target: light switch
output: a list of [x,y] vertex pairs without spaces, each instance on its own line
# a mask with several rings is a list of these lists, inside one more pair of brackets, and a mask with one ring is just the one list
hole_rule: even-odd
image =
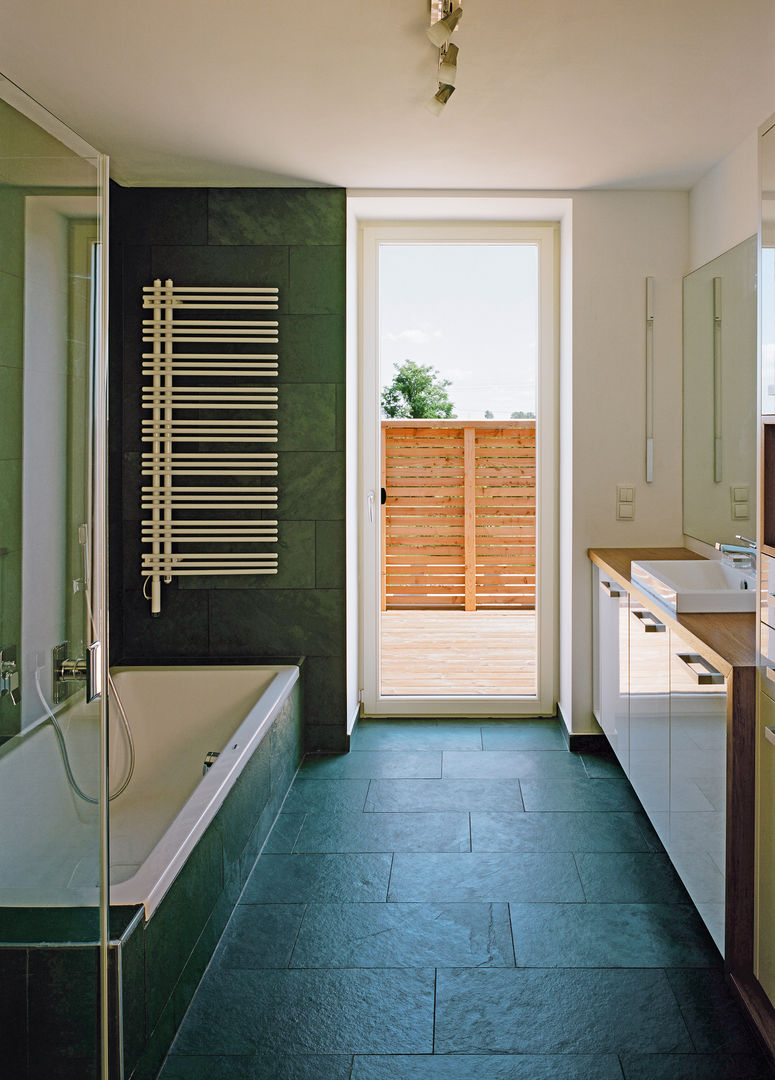
[[617,509],[616,514],[617,520],[626,521],[634,519],[635,515],[634,511],[635,497],[635,486],[630,484],[625,484],[621,485],[617,485]]
[[747,485],[732,486],[732,502],[749,502],[749,489]]
[[750,512],[749,508],[750,504],[747,502],[733,502],[733,519],[738,520],[747,520],[750,516]]

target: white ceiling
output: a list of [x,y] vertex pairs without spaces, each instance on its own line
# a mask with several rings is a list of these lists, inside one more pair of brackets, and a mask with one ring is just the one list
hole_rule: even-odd
[[5,0],[0,18],[0,70],[99,149],[111,154],[113,175],[123,183],[176,185],[329,184],[358,188],[565,189],[592,187],[687,188],[775,111],[775,0],[462,0],[465,14],[455,38],[460,49],[458,89],[441,117],[433,118],[423,105],[435,90],[435,51],[425,37],[429,0],[333,0],[315,4],[304,0]]

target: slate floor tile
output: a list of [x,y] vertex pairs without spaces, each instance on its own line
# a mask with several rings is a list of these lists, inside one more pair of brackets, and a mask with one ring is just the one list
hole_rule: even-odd
[[481,732],[478,724],[462,721],[445,721],[413,719],[382,721],[378,720],[360,721],[352,735],[351,748],[358,751],[378,750],[390,752],[404,750],[418,751],[433,750],[482,750]]
[[314,812],[319,815],[346,811],[363,811],[369,785],[369,779],[313,779],[305,778],[300,774],[295,780],[283,805],[283,814]]
[[634,814],[622,813],[596,813],[542,812],[500,813],[473,811],[471,815],[472,851],[650,851]]
[[214,960],[225,969],[283,968],[288,966],[305,909],[303,904],[248,904],[237,906],[224,932]]
[[669,903],[686,904],[688,897],[686,891],[666,854],[636,852],[620,853],[587,852],[577,854],[575,857],[587,901],[607,903]]
[[281,1054],[430,1053],[433,1041],[434,970],[344,970],[228,971],[211,966],[199,987],[172,1047],[175,1054],[247,1054],[255,1052]]
[[371,814],[342,812],[325,816],[307,815],[296,842],[296,852],[364,852],[399,851],[470,852],[470,833],[469,814],[464,812],[418,813],[391,813]]
[[438,1054],[431,1056],[355,1056],[351,1080],[623,1080],[617,1055],[548,1054],[512,1055],[459,1055]]
[[295,904],[316,901],[345,902],[378,902],[386,899],[392,856],[384,853],[348,854],[266,854],[261,856],[247,882],[241,898],[242,904],[279,903]]
[[550,750],[567,751],[567,742],[557,721],[551,720],[526,720],[511,722],[486,722],[481,724],[482,745],[484,750],[490,751],[501,750]]
[[280,853],[292,851],[305,816],[302,812],[291,814],[280,814],[276,820],[264,848],[264,853]]
[[388,900],[392,902],[467,902],[472,901],[495,902],[507,900],[531,902],[584,902],[584,895],[572,855],[565,853],[459,853],[413,854],[398,853],[394,856]]
[[515,966],[507,904],[404,904],[310,904],[304,917],[290,964],[294,968],[345,968],[454,967]]
[[307,755],[299,771],[299,778],[357,778],[400,777],[441,778],[442,751],[411,751],[405,750],[386,753],[375,751],[352,751],[345,755],[327,755],[323,756]]
[[732,998],[726,985],[719,960],[716,969],[708,971],[674,970],[666,972],[668,980],[677,1000],[696,1049],[700,1053],[750,1054],[755,1052],[755,1047],[750,1029],[739,1008]]
[[[525,809],[529,811],[620,811],[641,812],[641,806],[627,779],[589,779],[585,775],[576,779],[540,779],[532,777],[519,777]],[[583,771],[583,764],[578,760],[577,765]]]
[[568,779],[576,777],[582,779],[586,778],[583,764],[578,758],[567,751],[535,750],[496,750],[480,752],[443,751],[443,777],[472,779],[487,778],[561,778]]
[[753,1055],[701,1054],[643,1054],[621,1054],[621,1063],[625,1080],[768,1080],[771,1074],[760,1057]]
[[442,779],[433,780],[413,779],[377,779],[371,781],[364,809],[368,812],[384,812],[407,811],[421,812],[455,810],[507,811],[520,812],[523,807],[519,782],[515,779],[458,780]]
[[648,1045],[654,1052],[692,1052],[694,1047],[663,972],[651,970],[530,969],[440,970],[437,976],[435,1053],[615,1053],[639,1050]]
[[692,905],[658,904],[588,904],[510,904],[510,908],[517,965],[521,967],[606,967],[610,968],[663,967],[714,967],[718,965],[719,954]]
[[170,1054],[158,1080],[349,1080],[352,1060],[351,1055],[291,1055],[262,1053],[256,1055],[234,1056],[195,1056]]

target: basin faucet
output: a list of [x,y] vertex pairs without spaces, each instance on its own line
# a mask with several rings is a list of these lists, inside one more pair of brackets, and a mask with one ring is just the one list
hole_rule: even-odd
[[716,542],[715,547],[729,563],[741,569],[754,569],[756,565],[757,546],[755,541],[741,535],[736,535],[735,539],[741,542],[740,546]]

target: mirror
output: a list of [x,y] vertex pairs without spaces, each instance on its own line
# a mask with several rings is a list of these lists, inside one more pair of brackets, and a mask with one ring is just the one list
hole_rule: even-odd
[[736,534],[756,537],[756,427],[757,405],[756,368],[757,307],[756,290],[757,241],[755,235],[683,278],[683,533],[706,543],[734,543]]

